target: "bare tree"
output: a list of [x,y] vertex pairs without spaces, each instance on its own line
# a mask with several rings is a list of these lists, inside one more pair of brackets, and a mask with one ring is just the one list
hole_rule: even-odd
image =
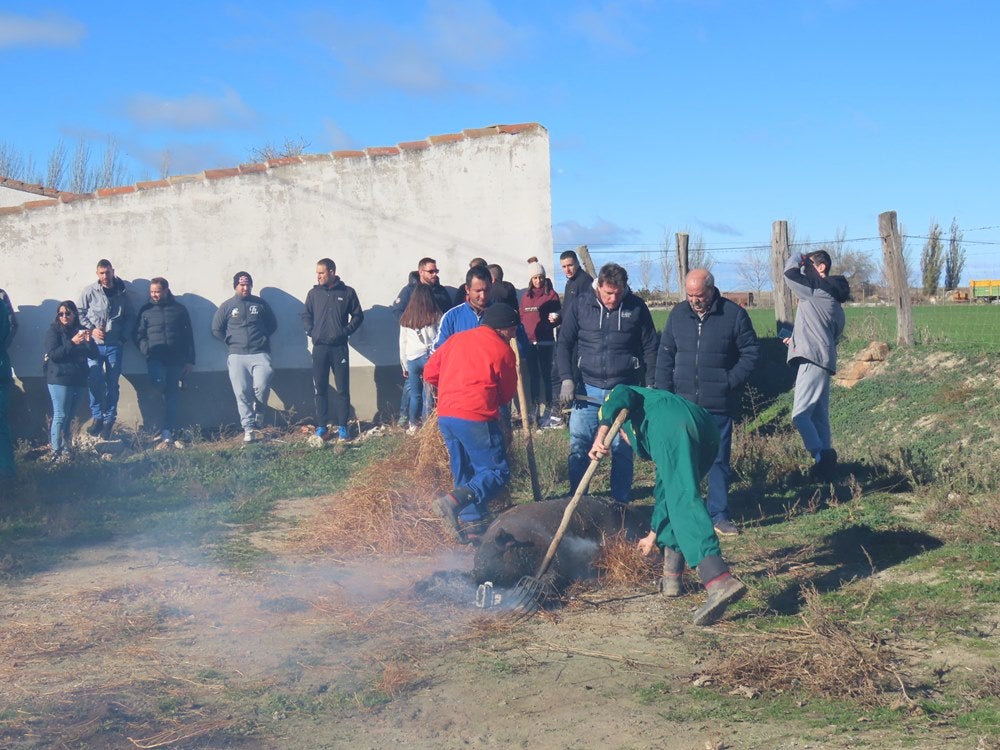
[[965,251],[962,245],[963,234],[957,225],[957,220],[953,218],[950,229],[948,252],[945,258],[944,273],[944,289],[949,290],[954,290],[958,288],[965,263]]
[[79,193],[92,192],[90,172],[90,165],[91,149],[85,139],[81,138],[77,143],[70,169],[68,188],[70,192]]
[[693,236],[690,242],[688,253],[689,262],[688,269],[703,268],[710,272],[714,264],[714,259],[706,247],[702,235],[698,234]]
[[23,154],[6,142],[0,142],[0,177],[4,177],[16,180],[23,180],[25,176],[25,166]]
[[665,229],[660,247],[659,260],[664,296],[665,299],[669,298],[671,290],[671,281],[675,273],[675,254],[673,244],[673,234],[669,229]]
[[641,288],[647,292],[652,292],[653,260],[649,255],[644,253],[641,257],[638,264]]
[[754,291],[758,298],[762,290],[770,285],[770,249],[762,246],[748,249],[737,265],[737,271],[740,279],[748,289]]
[[252,162],[265,162],[276,159],[302,155],[310,144],[300,137],[296,140],[287,137],[281,146],[268,142],[259,147],[252,148],[249,152],[249,157]]
[[124,184],[126,180],[124,166],[121,160],[117,142],[113,137],[109,137],[106,142],[101,166],[99,171],[93,177],[94,189],[112,187]]
[[159,174],[160,179],[166,179],[170,174],[172,155],[169,149],[164,149],[161,154]]
[[58,189],[64,180],[67,166],[67,149],[64,141],[60,140],[51,153],[47,165],[47,169],[45,185],[47,187]]
[[941,241],[942,229],[936,221],[932,221],[927,240],[921,253],[920,266],[922,287],[924,294],[928,297],[934,296],[938,291],[943,265],[943,249]]

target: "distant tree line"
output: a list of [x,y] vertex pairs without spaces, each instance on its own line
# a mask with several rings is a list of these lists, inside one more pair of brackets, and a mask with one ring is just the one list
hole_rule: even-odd
[[5,142],[0,142],[0,176],[38,185],[48,188],[76,193],[89,193],[101,188],[117,186],[132,181],[122,159],[117,141],[110,136],[105,143],[103,152],[95,156],[91,144],[81,137],[71,155],[65,141],[59,141],[50,153],[44,168],[40,167],[31,156]]

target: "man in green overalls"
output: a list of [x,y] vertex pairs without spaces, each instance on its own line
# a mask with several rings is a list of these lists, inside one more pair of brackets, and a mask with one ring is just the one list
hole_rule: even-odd
[[714,417],[704,409],[668,391],[619,384],[607,396],[599,412],[599,429],[589,455],[592,460],[605,455],[604,440],[615,417],[621,409],[628,409],[628,417],[623,426],[624,436],[639,456],[653,461],[656,467],[651,533],[637,544],[645,556],[660,548],[664,551],[663,595],[676,597],[681,593],[680,580],[685,562],[697,572],[708,593],[708,600],[694,615],[694,625],[711,625],[722,616],[727,606],[746,595],[746,586],[732,576],[721,554],[719,541],[699,490],[699,484],[713,463],[718,450],[719,434]]

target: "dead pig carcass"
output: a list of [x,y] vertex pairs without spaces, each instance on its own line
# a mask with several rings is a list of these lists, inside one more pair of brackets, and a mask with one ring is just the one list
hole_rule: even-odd
[[[501,513],[484,534],[475,555],[473,577],[477,584],[491,582],[496,588],[511,589],[525,576],[535,576],[562,519],[569,497],[516,506]],[[574,581],[593,577],[595,573],[593,563],[604,540],[624,529],[629,538],[635,538],[648,530],[651,507],[622,507],[602,497],[584,496],[578,504],[554,558],[543,578],[547,585],[558,592]]]

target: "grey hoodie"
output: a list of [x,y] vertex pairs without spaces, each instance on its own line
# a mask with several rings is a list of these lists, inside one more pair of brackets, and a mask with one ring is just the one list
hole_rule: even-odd
[[786,263],[784,275],[790,290],[799,300],[795,323],[788,350],[787,361],[791,363],[804,360],[820,366],[832,373],[836,372],[837,356],[837,344],[845,327],[845,316],[842,305],[850,296],[849,284],[844,276],[833,276],[821,277],[813,265],[803,255],[793,254]]

